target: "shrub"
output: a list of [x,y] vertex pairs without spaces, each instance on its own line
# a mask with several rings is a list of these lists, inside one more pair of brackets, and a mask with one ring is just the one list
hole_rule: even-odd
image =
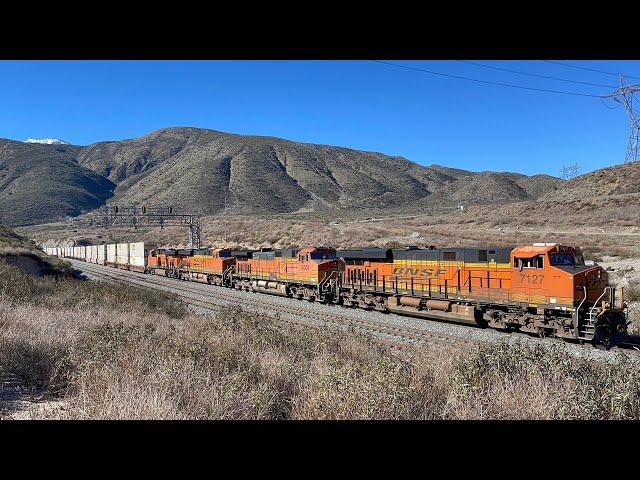
[[624,294],[625,300],[630,301],[640,301],[640,285],[636,282],[631,282],[624,288]]

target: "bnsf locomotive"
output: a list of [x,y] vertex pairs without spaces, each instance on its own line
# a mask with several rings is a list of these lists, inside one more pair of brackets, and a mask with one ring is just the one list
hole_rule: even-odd
[[424,248],[410,247],[399,249],[372,248],[339,250],[321,247],[276,250],[184,249],[155,249],[148,251],[139,243],[48,249],[48,253],[159,275],[252,291],[420,317],[452,321],[494,328],[581,341],[608,346],[623,343],[627,333],[626,305],[622,291],[618,299],[614,287],[609,285],[607,272],[599,265],[586,265],[579,248],[552,243],[541,243],[513,248]]

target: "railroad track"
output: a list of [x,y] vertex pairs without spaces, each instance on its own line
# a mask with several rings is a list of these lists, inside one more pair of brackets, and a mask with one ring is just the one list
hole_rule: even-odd
[[[97,279],[106,279],[114,282],[174,293],[185,302],[213,314],[220,307],[231,305],[239,305],[246,309],[274,316],[273,306],[277,308],[275,315],[280,322],[314,328],[327,327],[344,331],[349,329],[369,335],[378,342],[396,349],[403,350],[410,346],[422,346],[426,345],[444,347],[469,347],[479,342],[440,334],[436,334],[406,327],[388,325],[352,317],[335,310],[330,317],[317,310],[317,306],[309,303],[303,306],[274,305],[269,300],[278,301],[281,297],[237,291],[196,282],[181,281],[160,276],[150,275],[143,276],[134,272],[81,262],[74,263],[74,267]],[[244,297],[255,294],[261,298],[240,298],[239,293]]]
[[565,345],[569,354],[603,360],[615,360],[619,354],[627,355],[634,361],[640,361],[640,354],[632,350],[603,351],[584,345],[570,344],[558,339],[540,339],[516,332],[508,333],[454,324],[370,311],[318,304],[290,298],[236,290],[190,281],[183,281],[162,276],[148,275],[80,261],[71,260],[72,264],[91,279],[103,280],[173,293],[187,303],[207,313],[215,313],[221,306],[238,305],[245,309],[274,316],[282,323],[315,329],[325,327],[345,331],[350,329],[368,335],[375,341],[401,352],[412,347],[436,347],[445,350],[452,347],[468,348],[485,343],[495,343],[501,340],[528,342],[549,346],[555,343]]

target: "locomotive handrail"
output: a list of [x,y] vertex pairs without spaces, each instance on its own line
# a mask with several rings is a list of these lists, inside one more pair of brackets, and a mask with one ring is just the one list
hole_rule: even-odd
[[[605,287],[602,293],[590,308],[589,307],[588,316],[589,321],[594,327],[594,313],[597,309],[598,304],[600,301],[604,296],[612,287]],[[598,317],[597,315],[596,318]],[[595,331],[594,334],[595,336]]]
[[587,291],[586,286],[583,286],[584,292],[584,296],[581,302],[577,308],[578,312],[586,300],[587,298]]
[[590,315],[592,311],[596,309],[598,304],[602,298],[608,291],[611,287],[605,287],[602,293],[594,303],[592,307],[590,309]]

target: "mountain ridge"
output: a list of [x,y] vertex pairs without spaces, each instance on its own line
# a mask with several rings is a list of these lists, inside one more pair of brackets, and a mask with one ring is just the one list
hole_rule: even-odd
[[[12,182],[19,181],[19,176],[30,178],[27,171],[17,172],[12,164],[27,163],[35,168],[34,158],[42,163],[60,167],[47,170],[49,176],[41,176],[41,186],[34,182],[21,182],[31,199],[30,207],[19,214],[9,214],[15,203],[5,202],[0,182],[0,223],[29,224],[58,219],[66,215],[76,215],[105,204],[136,205],[171,205],[203,214],[218,214],[225,210],[239,214],[332,213],[441,206],[449,208],[456,202],[475,204],[534,200],[562,186],[563,180],[543,174],[532,176],[509,172],[474,172],[437,165],[423,166],[403,157],[336,146],[300,142],[268,136],[242,135],[193,127],[171,127],[156,130],[138,138],[97,142],[86,146],[19,143],[33,152],[21,151],[19,155],[0,154],[0,174],[13,168]],[[68,204],[59,204],[49,187],[55,183]],[[58,203],[55,212],[47,206],[47,202]],[[6,146],[12,140],[0,140]]]

